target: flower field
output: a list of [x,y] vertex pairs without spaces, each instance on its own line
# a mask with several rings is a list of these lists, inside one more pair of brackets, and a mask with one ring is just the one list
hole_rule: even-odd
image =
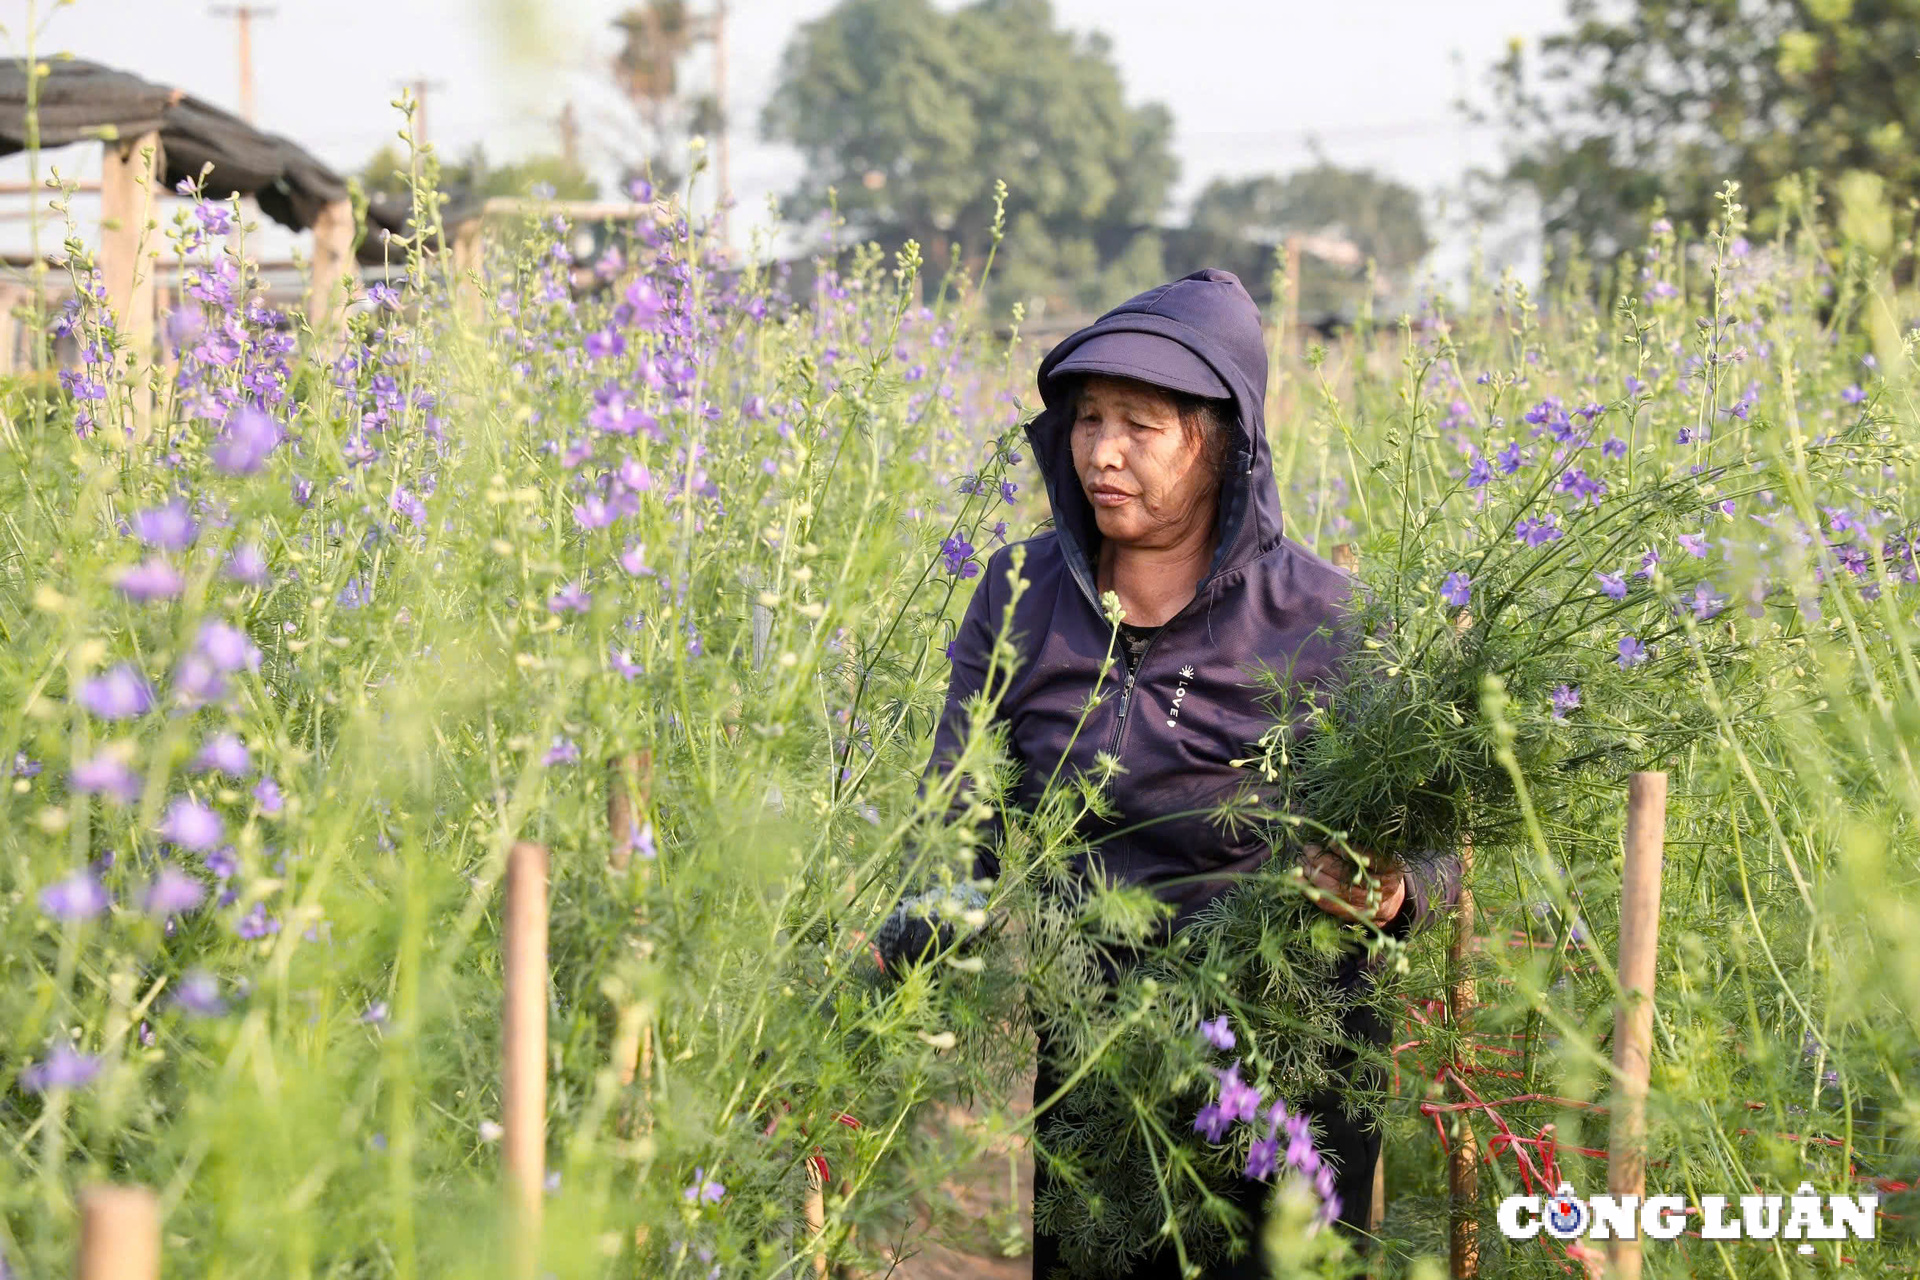
[[[1652,1240],[1647,1275],[1909,1274],[1915,1260],[1920,982],[1920,687],[1913,355],[1889,268],[1808,216],[1750,241],[1739,206],[1698,242],[1657,224],[1646,253],[1538,299],[1507,278],[1321,351],[1275,329],[1270,441],[1292,536],[1323,553],[1352,544],[1380,638],[1350,700],[1308,740],[1249,743],[1247,774],[1279,787],[1275,839],[1307,826],[1413,855],[1470,840],[1476,925],[1459,947],[1445,925],[1384,949],[1386,1206],[1371,1259],[1321,1228],[1312,1137],[1283,1104],[1322,1080],[1313,983],[1341,937],[1277,871],[1107,999],[1090,975],[1089,939],[1142,937],[1154,914],[1138,894],[1100,890],[1068,909],[1046,891],[1110,778],[1060,779],[1058,802],[1013,822],[978,934],[927,966],[882,976],[868,940],[901,896],[960,878],[1005,771],[982,715],[953,778],[920,785],[956,626],[992,552],[1032,535],[1048,513],[1023,436],[1037,350],[997,335],[972,271],[851,248],[807,282],[725,261],[667,200],[593,239],[550,210],[494,239],[473,271],[395,243],[402,284],[369,288],[343,338],[315,332],[255,287],[238,210],[201,202],[165,231],[186,283],[163,327],[150,418],[134,388],[145,377],[75,241],[76,304],[45,318],[81,361],[5,385],[0,461],[0,1275],[69,1272],[84,1185],[138,1183],[158,1194],[168,1276],[496,1276],[521,1266],[502,1168],[503,888],[514,847],[534,841],[549,855],[545,1142],[538,1271],[561,1276],[813,1276],[816,1261],[874,1276],[914,1244],[915,1207],[959,1163],[1024,1132],[1035,1017],[1054,1021],[1114,1108],[1062,1162],[1105,1206],[1069,1223],[1089,1257],[1120,1257],[1169,1229],[1198,1260],[1225,1249],[1229,1223],[1207,1177],[1271,1181],[1289,1206],[1264,1245],[1298,1274],[1438,1274],[1458,1219],[1478,1221],[1481,1275],[1582,1275],[1579,1245],[1501,1239],[1498,1199],[1546,1179],[1598,1191],[1604,1180],[1625,774],[1669,773],[1647,1186],[1678,1195],[1877,1191],[1875,1240]],[[1476,1199],[1449,1202],[1448,1153],[1470,1138],[1480,1153]],[[1101,1182],[1126,1144],[1157,1180]],[[964,1138],[931,1118],[968,1103],[982,1119]]]

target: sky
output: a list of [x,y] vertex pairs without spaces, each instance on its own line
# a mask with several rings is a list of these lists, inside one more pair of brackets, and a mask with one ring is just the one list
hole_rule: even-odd
[[[1156,100],[1171,108],[1182,174],[1171,216],[1210,178],[1286,171],[1312,163],[1314,139],[1329,160],[1399,178],[1427,194],[1437,193],[1470,166],[1498,160],[1498,136],[1466,127],[1452,105],[1464,96],[1483,100],[1487,70],[1515,38],[1532,45],[1564,22],[1562,0],[1343,0],[1053,0],[1061,25],[1108,36],[1132,101]],[[494,160],[558,148],[558,113],[571,100],[581,123],[584,156],[610,166],[623,108],[605,70],[621,40],[610,22],[631,0],[269,0],[251,25],[258,124],[297,140],[342,171],[358,168],[399,126],[393,102],[403,82],[425,79],[427,136],[443,151],[459,155],[478,142]],[[203,0],[0,0],[6,43],[16,57],[23,49],[30,11],[37,22],[36,53],[66,52],[178,87],[234,110],[239,105],[235,20]],[[759,109],[776,78],[781,51],[800,25],[832,8],[833,0],[729,0],[728,79],[737,239],[802,169],[796,152],[758,140]],[[0,247],[24,248],[20,196],[0,196]],[[97,176],[98,146],[79,146],[53,158],[64,174]],[[23,163],[0,163],[0,182],[24,179]],[[688,67],[695,81],[710,74],[702,58]]]

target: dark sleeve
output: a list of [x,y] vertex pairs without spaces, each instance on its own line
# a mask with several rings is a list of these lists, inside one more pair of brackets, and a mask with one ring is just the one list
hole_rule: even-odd
[[[969,734],[968,702],[984,689],[1009,590],[1005,578],[1010,563],[1007,547],[990,557],[983,576],[966,609],[956,636],[947,649],[952,668],[945,703],[935,732],[933,746],[919,786],[921,795],[951,769]],[[999,860],[995,853],[1002,830],[1001,816],[997,811],[982,826],[973,874],[975,879],[995,879],[999,873]],[[964,792],[955,796],[948,810],[948,821],[955,820],[969,802]],[[1007,677],[1004,667],[996,675],[996,687]]]
[[1409,865],[1405,877],[1407,892],[1401,909],[1383,930],[1402,941],[1431,926],[1435,920],[1449,915],[1459,903],[1462,879],[1461,861],[1457,852],[1445,852],[1429,858],[1418,859]]

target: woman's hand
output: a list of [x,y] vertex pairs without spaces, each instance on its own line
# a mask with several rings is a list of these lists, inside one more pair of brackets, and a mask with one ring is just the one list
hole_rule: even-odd
[[1365,860],[1369,874],[1355,884],[1355,867],[1349,859],[1310,843],[1304,847],[1302,864],[1305,880],[1319,891],[1310,897],[1324,911],[1341,918],[1383,927],[1397,916],[1405,902],[1407,891],[1403,868],[1394,860],[1356,851]]

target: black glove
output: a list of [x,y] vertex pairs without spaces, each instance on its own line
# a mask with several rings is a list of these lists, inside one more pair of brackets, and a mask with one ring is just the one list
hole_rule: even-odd
[[942,952],[951,947],[962,928],[970,934],[976,929],[961,918],[972,912],[984,912],[987,900],[983,894],[970,886],[962,885],[947,889],[936,888],[902,900],[878,928],[872,940],[882,968],[887,974],[898,976],[908,966],[935,952]]

